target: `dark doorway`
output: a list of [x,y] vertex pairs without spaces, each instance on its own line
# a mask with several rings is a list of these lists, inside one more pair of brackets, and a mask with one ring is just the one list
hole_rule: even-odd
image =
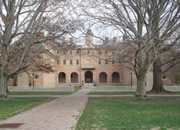
[[91,71],[87,71],[85,74],[85,83],[93,83],[93,73]]
[[107,74],[105,72],[101,72],[99,76],[99,82],[102,83],[107,83]]
[[120,77],[118,72],[114,72],[112,75],[112,83],[119,83],[120,81]]
[[66,74],[64,72],[62,72],[60,73],[59,74],[58,78],[59,82],[60,83],[66,83]]
[[75,72],[74,71],[71,75],[71,83],[78,83],[78,74]]

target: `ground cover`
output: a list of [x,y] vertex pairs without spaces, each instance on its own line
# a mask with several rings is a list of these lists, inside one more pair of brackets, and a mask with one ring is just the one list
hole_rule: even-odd
[[8,118],[18,114],[22,112],[32,108],[38,105],[49,101],[53,99],[51,98],[13,98],[11,99],[12,98],[5,100],[0,100],[0,120],[4,120]]
[[39,92],[36,91],[32,92],[9,92],[8,95],[68,95],[73,93],[81,89],[79,87],[75,87],[75,91],[71,92],[64,92],[66,91],[62,92],[54,91],[50,91],[44,92],[46,91],[42,92],[43,91]]
[[117,92],[91,92],[87,95],[134,95],[136,93],[134,92],[129,92],[123,91],[125,92],[121,92],[115,91]]
[[180,98],[172,98],[166,99],[168,98],[149,99],[145,99],[123,98],[107,98],[105,99],[101,98],[97,98],[95,99],[90,99],[82,115],[79,120],[77,125],[76,130],[89,130],[93,129],[116,130],[122,129],[129,130],[137,129],[140,130],[144,129],[147,130],[155,128],[153,129],[161,129],[165,130],[169,128],[172,129],[180,129]]
[[[91,92],[87,95],[135,95],[136,92],[132,92],[128,91],[130,92],[126,91],[119,91],[109,92],[105,92],[101,91],[103,92]],[[168,92],[159,93],[151,92],[147,92],[148,95],[171,95],[180,94],[180,93],[178,90],[177,92],[167,91]]]
[[74,93],[72,92],[9,92],[8,95],[68,95]]

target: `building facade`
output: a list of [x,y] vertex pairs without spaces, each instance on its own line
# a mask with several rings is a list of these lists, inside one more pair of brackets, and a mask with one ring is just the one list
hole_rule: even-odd
[[[89,29],[86,34],[86,42],[82,45],[76,45],[71,37],[67,45],[67,41],[63,38],[61,43],[59,44],[52,43],[53,48],[50,52],[43,54],[44,63],[53,65],[54,72],[47,73],[41,72],[25,72],[17,76],[16,80],[10,80],[8,85],[13,86],[15,85],[20,86],[27,86],[48,87],[74,86],[122,86],[120,85],[127,86],[136,86],[136,80],[135,76],[132,71],[121,65],[119,62],[120,57],[116,54],[117,46],[118,42],[115,36],[111,41],[112,44],[105,43],[110,41],[107,37],[103,44],[99,45],[93,44],[93,33]],[[152,85],[153,76],[152,73],[152,69],[150,69],[146,77],[146,85]]]

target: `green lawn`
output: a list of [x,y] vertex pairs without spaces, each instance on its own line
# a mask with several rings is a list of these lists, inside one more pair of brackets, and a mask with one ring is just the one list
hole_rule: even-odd
[[134,92],[128,92],[124,91],[126,92],[91,92],[87,95],[134,95],[136,93]]
[[[87,95],[135,95],[136,92],[120,91],[122,92],[91,92]],[[148,95],[154,94],[153,95],[155,94],[162,95],[171,95],[180,94],[180,92],[176,91],[178,92],[174,92],[168,91],[170,92],[158,93],[147,92]]]
[[79,87],[75,87],[75,91],[73,92],[55,92],[57,91],[51,92],[46,91],[48,92],[9,92],[8,95],[68,95],[80,90],[80,88]]
[[9,92],[8,95],[68,95],[74,93],[72,92]]
[[38,105],[46,102],[51,100],[51,98],[13,98],[15,99],[0,100],[0,120],[3,120],[15,115],[22,112],[32,108],[33,107],[34,107]]
[[123,129],[126,130],[149,130],[153,128],[164,130],[168,128],[172,128],[173,130],[180,129],[180,98],[168,99],[163,98],[161,99],[135,99],[131,98],[127,99],[116,99],[110,98],[106,99],[99,98],[95,99],[90,99],[82,115],[79,120],[77,125],[76,130],[119,130]]

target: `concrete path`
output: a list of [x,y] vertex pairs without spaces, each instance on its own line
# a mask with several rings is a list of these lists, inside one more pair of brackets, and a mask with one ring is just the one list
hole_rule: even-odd
[[[10,123],[10,124],[19,123],[23,123],[17,128],[0,128],[0,130],[73,130],[81,114],[84,109],[89,97],[91,98],[100,97],[111,97],[109,98],[116,97],[122,97],[120,98],[127,97],[134,97],[134,95],[86,95],[89,93],[90,89],[86,88],[88,89],[82,89],[73,94],[69,95],[55,96],[57,95],[49,95],[46,97],[56,97],[57,99],[41,105],[30,110],[22,113],[16,116],[0,122],[0,125]],[[180,97],[180,95],[147,95],[150,97]],[[15,96],[14,94],[14,97],[24,97],[26,96]],[[45,97],[41,95],[40,95],[39,97]],[[38,97],[36,95],[32,97]],[[26,97],[31,97],[29,96]]]
[[9,129],[11,128],[0,128],[0,129],[7,130],[70,130],[74,129],[79,117],[81,114],[88,100],[88,96],[87,95],[90,90],[91,89],[83,89],[81,90],[68,96],[66,96],[60,97],[54,100],[47,103],[43,104],[28,111],[22,113],[14,117],[8,119],[4,121],[0,122],[0,126],[1,124],[10,123],[24,123],[21,125],[17,128]]

